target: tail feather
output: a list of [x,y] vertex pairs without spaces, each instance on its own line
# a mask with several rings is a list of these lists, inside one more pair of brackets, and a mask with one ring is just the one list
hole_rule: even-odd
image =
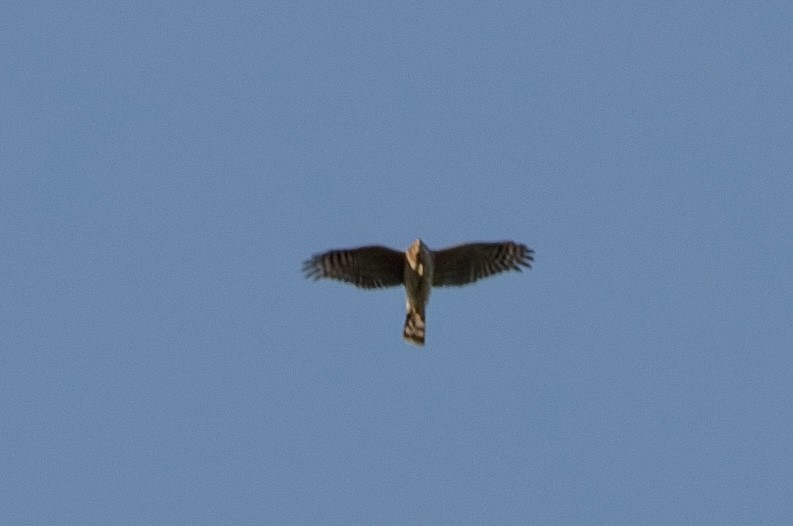
[[414,309],[410,309],[407,314],[403,332],[403,338],[407,341],[418,346],[423,346],[425,342],[425,322],[423,313],[421,313]]

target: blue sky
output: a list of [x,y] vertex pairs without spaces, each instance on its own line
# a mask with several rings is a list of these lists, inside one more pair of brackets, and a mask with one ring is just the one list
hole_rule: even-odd
[[[201,3],[16,2],[0,16],[0,306],[0,498],[1,524],[788,524],[793,522],[793,272],[793,9],[783,3],[459,3]],[[419,350],[402,342],[403,291],[362,291],[342,284],[303,280],[300,263],[316,251],[374,243],[404,249],[418,236],[435,249],[464,241],[514,239],[536,249],[536,268],[463,288],[436,290],[427,311],[427,346]]]

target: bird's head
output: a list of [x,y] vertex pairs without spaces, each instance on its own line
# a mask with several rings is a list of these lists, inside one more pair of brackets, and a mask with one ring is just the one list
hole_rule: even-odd
[[423,268],[429,263],[431,263],[431,255],[428,248],[421,239],[416,239],[406,251],[406,255],[408,263],[412,269],[417,271],[421,274],[423,274]]

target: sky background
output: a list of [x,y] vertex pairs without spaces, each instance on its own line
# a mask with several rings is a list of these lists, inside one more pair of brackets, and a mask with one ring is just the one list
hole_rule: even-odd
[[[793,516],[793,8],[782,2],[665,2],[653,7],[633,2],[455,3],[251,2],[247,3],[9,2],[0,19],[0,524],[792,524]],[[304,280],[300,263],[318,251],[376,243],[404,249],[418,236],[434,249],[466,241],[514,239],[536,249],[535,269],[489,279],[465,288],[435,290],[427,310],[427,344],[422,350],[402,342],[403,290],[362,291],[337,282]]]

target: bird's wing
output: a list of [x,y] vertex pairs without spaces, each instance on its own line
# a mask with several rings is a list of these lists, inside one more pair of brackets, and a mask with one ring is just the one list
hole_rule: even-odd
[[402,285],[405,265],[405,253],[381,246],[367,246],[357,248],[334,250],[315,255],[310,259],[304,262],[303,270],[307,278],[317,280],[321,278],[333,279],[350,283],[358,287],[369,289]]
[[498,273],[511,270],[522,271],[521,267],[531,268],[534,251],[525,245],[509,241],[490,243],[468,243],[436,251],[434,257],[433,286],[461,286]]

